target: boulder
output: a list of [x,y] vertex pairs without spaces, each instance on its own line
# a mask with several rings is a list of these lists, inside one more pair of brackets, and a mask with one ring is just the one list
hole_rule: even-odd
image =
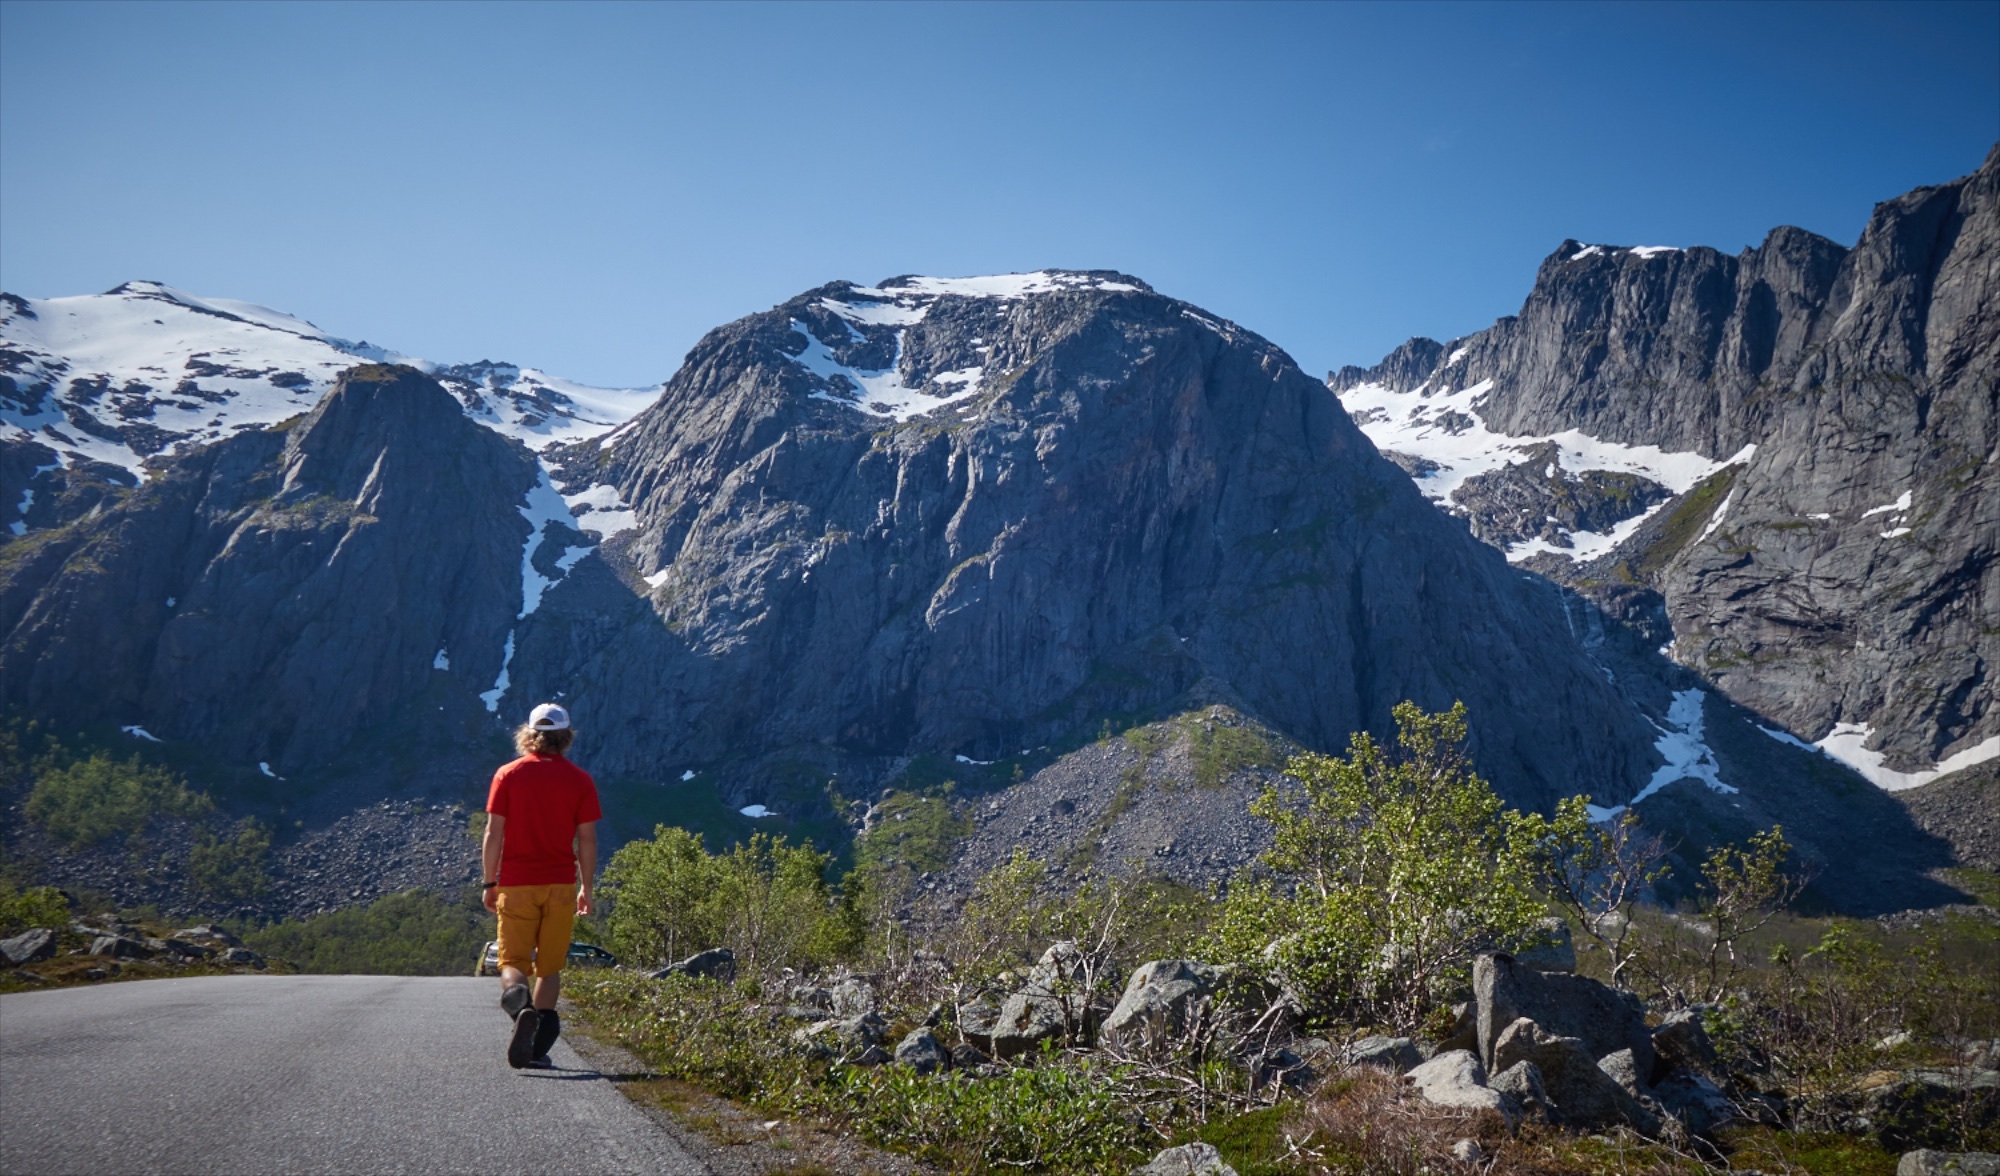
[[1479,1164],[1488,1158],[1488,1154],[1476,1140],[1469,1138],[1463,1138],[1456,1141],[1451,1148],[1451,1154],[1456,1161],[1463,1164]]
[[1212,995],[1219,979],[1219,969],[1209,964],[1184,960],[1161,960],[1145,963],[1132,973],[1121,998],[1103,1025],[1107,1032],[1120,1040],[1157,1042],[1183,1032],[1188,1024],[1189,1006]]
[[1925,1149],[1903,1153],[1896,1169],[1897,1176],[2000,1176],[2000,1154],[1979,1152],[1954,1153]]
[[960,1004],[957,1009],[955,1023],[961,1036],[981,1050],[990,1051],[994,1024],[998,1020],[1001,1009],[992,1000],[982,995]]
[[2000,1122],[2000,1076],[1993,1072],[1917,1071],[1901,1075],[1867,1093],[1862,1112],[1872,1125],[1876,1139],[1886,1148],[1898,1150],[1947,1147],[1958,1139],[1951,1125],[1963,1122]]
[[203,941],[219,944],[226,947],[238,947],[243,945],[240,939],[222,928],[211,923],[198,925],[174,932],[173,938],[194,941]]
[[1673,1071],[1653,1087],[1652,1095],[1665,1112],[1680,1122],[1690,1134],[1705,1137],[1740,1118],[1735,1105],[1716,1084],[1703,1075],[1683,1069]]
[[1556,1112],[1552,1101],[1548,1095],[1540,1072],[1534,1063],[1524,1060],[1493,1076],[1488,1084],[1494,1090],[1513,1097],[1518,1101],[1524,1113],[1544,1123],[1556,1122]]
[[1630,1049],[1622,1049],[1599,1059],[1598,1067],[1630,1096],[1637,1098],[1650,1094],[1649,1085],[1639,1073]]
[[848,975],[835,982],[828,991],[832,1010],[838,1017],[852,1017],[878,1012],[878,997],[871,978],[859,975]]
[[1349,1044],[1341,1053],[1342,1061],[1349,1066],[1367,1065],[1390,1069],[1399,1074],[1406,1073],[1424,1061],[1414,1042],[1409,1038],[1376,1035],[1362,1038]]
[[991,1029],[991,1049],[995,1055],[1005,1060],[1023,1054],[1050,1040],[1068,1040],[1089,1035],[1093,1013],[1081,953],[1074,943],[1066,941],[1053,944],[1030,972],[1027,985],[1004,1001]]
[[1223,1161],[1215,1146],[1204,1142],[1196,1142],[1164,1150],[1156,1155],[1149,1163],[1134,1171],[1133,1176],[1237,1176],[1235,1170]]
[[123,959],[144,959],[156,954],[143,941],[121,935],[100,935],[93,942],[89,950],[89,955]]
[[735,957],[731,948],[717,947],[699,953],[646,974],[652,979],[662,979],[678,975],[701,979],[708,979],[726,983],[734,980],[736,973]]
[[1577,965],[1577,957],[1570,927],[1565,919],[1553,916],[1540,920],[1535,933],[1542,942],[1514,953],[1517,964],[1543,972],[1574,973]]
[[865,1048],[850,1059],[853,1065],[876,1066],[887,1064],[894,1060],[891,1054],[879,1045],[872,1045]]
[[825,987],[811,984],[803,984],[792,987],[789,994],[791,1004],[805,1008],[818,1010],[830,1014],[834,1009],[831,990]]
[[163,940],[149,940],[148,944],[157,950],[187,960],[205,958],[213,954],[213,949],[175,937]]
[[950,1065],[951,1057],[942,1044],[928,1028],[919,1028],[906,1035],[894,1049],[894,1060],[920,1074],[930,1074],[946,1068]]
[[1492,1072],[1506,1067],[1497,1063],[1493,1050],[1499,1035],[1518,1019],[1527,1017],[1552,1035],[1578,1039],[1592,1061],[1625,1048],[1631,1049],[1640,1074],[1651,1076],[1656,1059],[1643,1003],[1636,995],[1620,991],[1581,975],[1540,972],[1518,965],[1512,956],[1497,953],[1480,955],[1474,962],[1473,979],[1481,1059]]
[[1659,1129],[1658,1119],[1597,1065],[1579,1038],[1551,1034],[1526,1017],[1518,1018],[1501,1033],[1495,1047],[1495,1067],[1503,1072],[1520,1062],[1532,1062],[1540,1073],[1547,1096],[1553,1102],[1559,1121],[1569,1126],[1599,1128],[1623,1122],[1650,1136]]
[[[878,1014],[870,1013],[854,1017],[829,1019],[804,1026],[793,1033],[792,1040],[815,1055],[865,1064],[876,1064],[865,1060],[871,1049],[879,1050],[887,1024]],[[891,1055],[882,1050],[882,1061],[891,1060]]]
[[1415,1088],[1428,1101],[1436,1105],[1455,1108],[1494,1111],[1502,1116],[1510,1130],[1518,1124],[1520,1111],[1512,1096],[1492,1089],[1485,1084],[1485,1072],[1477,1057],[1468,1050],[1454,1050],[1441,1053],[1405,1074],[1403,1080]]
[[51,958],[56,952],[56,933],[49,928],[34,928],[12,937],[0,941],[0,958],[9,966],[20,966],[38,962]]
[[968,1070],[989,1064],[991,1060],[988,1055],[969,1043],[961,1043],[950,1050],[950,1065],[953,1069]]
[[1651,1035],[1656,1057],[1652,1078],[1655,1083],[1676,1068],[1702,1073],[1713,1073],[1717,1060],[1716,1052],[1704,1026],[1701,1008],[1685,1008],[1669,1013]]
[[1454,1006],[1455,1025],[1450,1034],[1432,1050],[1432,1054],[1457,1049],[1464,1049],[1479,1052],[1477,1009],[1475,1002],[1463,1002]]
[[1315,1077],[1312,1068],[1300,1054],[1287,1048],[1253,1050],[1244,1060],[1251,1073],[1252,1090],[1262,1089],[1274,1082],[1286,1088],[1304,1088],[1311,1085]]
[[220,953],[222,962],[234,965],[244,965],[263,969],[265,965],[264,957],[255,952],[243,947],[231,947]]

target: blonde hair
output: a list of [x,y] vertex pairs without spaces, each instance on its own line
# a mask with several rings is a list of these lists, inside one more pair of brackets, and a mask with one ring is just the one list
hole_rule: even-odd
[[546,730],[538,729],[525,724],[514,732],[513,740],[519,755],[563,756],[571,745],[574,734],[573,729]]

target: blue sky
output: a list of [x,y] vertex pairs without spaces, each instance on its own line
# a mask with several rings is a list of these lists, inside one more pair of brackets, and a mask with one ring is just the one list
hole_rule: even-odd
[[272,305],[337,332],[438,360],[507,359],[601,385],[664,380],[703,331],[826,281],[1073,267],[1121,269],[1267,335],[1315,374],[1345,362],[1371,362],[1410,334],[1467,334],[1518,308],[1539,262],[1566,237],[1615,244],[1749,246],[1782,222],[1852,243],[1875,202],[1972,171],[2000,135],[2000,3],[1803,4],[744,5],[0,4],[0,288],[34,297],[95,292],[135,277]]

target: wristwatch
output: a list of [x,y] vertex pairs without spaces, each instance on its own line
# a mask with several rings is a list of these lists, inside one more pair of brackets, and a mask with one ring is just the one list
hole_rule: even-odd
[[495,881],[485,882],[482,889],[491,889],[496,888],[499,884]]

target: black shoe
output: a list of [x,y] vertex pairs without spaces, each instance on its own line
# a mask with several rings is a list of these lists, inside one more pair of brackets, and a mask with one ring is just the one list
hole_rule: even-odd
[[500,999],[500,1007],[512,1018],[517,1018],[522,1010],[527,1008],[531,999],[530,991],[526,983],[517,983],[503,989]]
[[528,1007],[516,1015],[508,1052],[508,1061],[511,1067],[518,1069],[527,1067],[532,1060],[534,1038],[539,1025],[539,1016],[536,1010]]
[[524,1068],[543,1070],[552,1070],[557,1068],[555,1064],[550,1057],[545,1054],[531,1059]]
[[532,1050],[533,1055],[538,1058],[547,1057],[561,1032],[560,1013],[554,1009],[548,1010],[538,1010],[539,1021]]

